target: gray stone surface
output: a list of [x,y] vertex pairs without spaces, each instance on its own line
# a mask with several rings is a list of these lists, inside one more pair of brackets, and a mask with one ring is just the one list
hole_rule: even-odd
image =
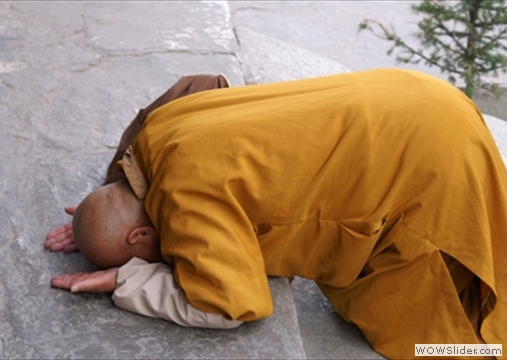
[[308,359],[335,359],[339,358],[354,359],[383,359],[383,357],[374,351],[365,340],[358,328],[354,325],[346,322],[335,312],[330,302],[324,296],[318,287],[314,282],[296,277],[291,284],[294,295],[300,329],[306,355]]
[[485,120],[497,144],[504,161],[507,165],[507,122],[505,121],[489,115],[484,115]]
[[284,81],[348,72],[349,70],[339,63],[333,60],[315,54],[303,49],[280,41],[241,27],[236,27],[235,30],[240,46],[237,56],[241,64],[246,84],[253,84]]
[[[2,341],[1,358],[74,358],[78,359],[131,358],[170,358],[174,359],[191,358],[305,358],[297,326],[294,306],[285,306],[292,303],[292,296],[286,279],[279,278],[269,280],[274,295],[275,315],[266,320],[245,324],[235,330],[209,330],[184,328],[163,320],[147,318],[115,308],[106,295],[74,295],[67,292],[48,289],[46,278],[37,280],[40,270],[24,263],[19,266],[25,274],[31,270],[35,275],[29,282],[23,281],[17,286],[24,288],[5,296],[6,292],[2,287],[2,312],[5,316],[1,326]],[[13,284],[5,284],[5,288],[12,290]]]
[[[74,294],[49,288],[50,276],[63,272],[87,271],[93,268],[78,254],[54,254],[43,250],[44,237],[48,231],[69,220],[62,207],[78,202],[91,190],[100,184],[121,133],[138,109],[149,103],[183,75],[201,73],[224,73],[234,85],[278,81],[347,71],[336,61],[345,62],[355,50],[359,59],[344,64],[353,69],[383,66],[379,58],[366,54],[371,42],[365,47],[351,38],[350,31],[339,27],[364,14],[360,2],[336,3],[320,6],[310,2],[209,2],[0,2],[0,197],[0,252],[0,358],[300,358],[306,356],[310,358],[379,358],[355,327],[340,319],[313,283],[297,279],[292,284],[294,298],[285,279],[270,279],[275,306],[274,315],[269,319],[228,331],[185,329],[164,321],[146,318],[115,308],[107,295]],[[507,125],[500,120],[485,116],[505,159],[507,152]],[[341,47],[334,43],[335,36],[349,41]],[[362,65],[363,58],[379,65]],[[231,19],[228,6],[234,11]]]

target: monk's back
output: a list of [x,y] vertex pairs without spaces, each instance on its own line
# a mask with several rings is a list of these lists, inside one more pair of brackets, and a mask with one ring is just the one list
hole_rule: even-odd
[[[420,221],[431,221],[435,233],[444,233],[450,222],[444,223],[438,210],[445,206],[446,194],[466,189],[468,185],[463,163],[481,167],[484,162],[476,164],[470,154],[476,152],[477,146],[494,148],[494,144],[475,106],[458,89],[437,79],[411,71],[383,70],[333,76],[294,82],[227,89],[202,93],[184,98],[160,108],[149,119],[140,141],[147,141],[143,155],[154,173],[170,171],[169,192],[197,191],[224,202],[237,201],[257,232],[268,273],[274,275],[300,275],[337,286],[345,286],[357,276],[379,238],[384,227],[402,214],[412,213],[415,208],[426,208],[406,219],[416,227]],[[347,271],[332,271],[336,263],[346,265]],[[308,239],[321,245],[308,248]],[[193,205],[178,203],[179,208]]]

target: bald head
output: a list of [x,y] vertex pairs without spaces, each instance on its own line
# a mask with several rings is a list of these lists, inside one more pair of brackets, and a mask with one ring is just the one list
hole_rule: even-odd
[[78,248],[89,261],[104,269],[123,265],[135,256],[148,261],[159,261],[161,257],[159,253],[158,235],[145,211],[143,202],[137,199],[127,182],[123,180],[99,188],[88,195],[78,206],[73,218],[73,232],[75,241]]

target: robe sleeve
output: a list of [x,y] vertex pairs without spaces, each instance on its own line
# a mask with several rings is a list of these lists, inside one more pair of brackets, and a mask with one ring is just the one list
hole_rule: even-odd
[[201,310],[222,315],[229,319],[245,321],[259,320],[270,316],[273,310],[273,304],[263,258],[258,241],[253,228],[245,214],[233,204],[204,196],[181,196],[185,198],[179,204],[176,211],[169,217],[171,230],[163,233],[170,233],[162,245],[162,255],[168,255],[173,259],[176,280],[183,289],[190,303]]
[[241,325],[241,321],[228,321],[222,316],[202,311],[196,308],[189,303],[180,287],[175,283],[172,270],[169,266],[161,263],[149,263],[138,258],[134,258],[119,269],[117,280],[117,287],[113,294],[112,299],[116,306],[145,316],[165,319],[186,327],[195,327],[225,329],[235,328]]
[[[140,174],[145,177],[149,186],[144,202],[146,210],[160,236],[161,252],[167,262],[173,266],[175,280],[183,290],[189,302],[200,310],[221,315],[230,320],[253,321],[269,317],[274,309],[264,259],[255,226],[250,218],[255,210],[251,209],[253,195],[245,179],[255,177],[255,173],[241,174],[242,163],[232,154],[222,154],[218,159],[213,153],[215,133],[209,133],[206,118],[187,119],[192,125],[181,129],[179,124],[181,116],[185,119],[193,114],[178,114],[183,99],[171,107],[159,109],[151,114],[144,129],[131,146]],[[205,103],[203,111],[207,113]]]

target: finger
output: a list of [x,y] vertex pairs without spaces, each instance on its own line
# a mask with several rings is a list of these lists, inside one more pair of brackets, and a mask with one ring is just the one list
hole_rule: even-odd
[[64,247],[63,252],[67,254],[68,253],[76,252],[79,251],[76,244],[74,243],[71,244]]
[[74,293],[79,292],[97,292],[95,291],[94,291],[96,287],[95,283],[96,282],[89,279],[80,279],[82,280],[72,282],[71,286],[70,286],[69,290]]
[[[68,227],[65,231],[61,231],[46,239],[45,246],[47,248],[52,248],[53,245],[59,243],[64,243],[64,246],[68,245],[69,241],[72,243],[74,242],[73,237],[73,232],[72,227]],[[54,250],[52,251],[56,251],[58,250]]]
[[51,245],[49,248],[50,251],[55,252],[60,251],[64,249],[68,246],[71,246],[75,244],[74,241],[73,236],[72,238],[63,240],[64,241],[57,242]]
[[58,240],[54,237],[50,237],[52,238],[46,239],[45,244],[44,243],[45,248],[49,248],[54,244],[58,242]]
[[56,276],[58,277],[53,277],[51,280],[51,286],[58,288],[65,289],[70,289],[70,279],[69,281],[68,277],[62,276]]
[[99,282],[101,281],[96,278],[92,277],[88,277],[84,278],[76,278],[73,282],[72,280],[69,288],[72,293],[78,292],[101,292],[100,287],[101,283]]
[[72,225],[70,222],[53,230],[47,234],[46,239],[52,238],[57,236],[62,233],[65,233],[68,229],[72,227]]
[[61,251],[64,247],[62,244],[63,243],[56,243],[52,245],[49,248],[50,251],[55,252]]
[[74,238],[72,229],[70,229],[64,233],[61,233],[46,242],[50,245],[50,246],[55,243],[66,243],[70,242],[70,243],[74,242]]
[[68,233],[72,233],[72,222],[71,224],[70,222],[66,224],[61,226],[47,234],[46,238],[46,242],[48,242],[52,243],[59,240],[62,237],[66,237]]
[[65,212],[70,215],[73,215],[75,213],[77,206],[78,205],[71,205],[73,206],[69,206],[65,207]]
[[66,289],[70,289],[72,277],[74,275],[61,274],[63,275],[56,276],[51,279],[51,285],[58,288]]
[[51,285],[58,288],[66,289],[70,290],[71,287],[73,283],[78,282],[85,278],[87,275],[87,273],[74,273],[76,274],[67,275],[69,274],[64,274],[56,276],[51,279]]
[[93,273],[89,274],[84,278],[78,279],[77,277],[75,281],[72,281],[70,288],[71,292],[86,292],[99,293],[110,292],[114,291],[117,273],[117,269],[110,269],[105,271],[97,271]]
[[72,232],[68,233],[70,234],[64,233],[62,233],[47,240],[46,241],[45,243],[46,247],[51,247],[53,244],[60,243],[63,241],[67,240],[68,238],[73,236]]
[[59,241],[61,241],[61,240],[72,236],[73,232],[72,226],[71,223],[67,223],[69,224],[64,225],[63,229],[59,233],[55,234],[54,238]]

